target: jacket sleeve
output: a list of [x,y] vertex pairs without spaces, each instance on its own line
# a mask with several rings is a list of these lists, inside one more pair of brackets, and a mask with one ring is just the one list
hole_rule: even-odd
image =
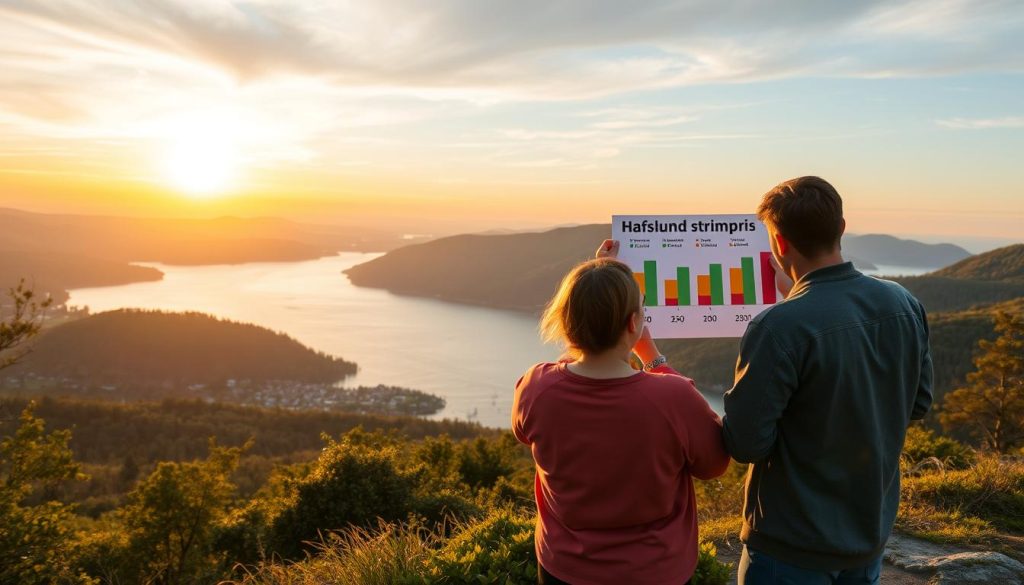
[[933,399],[933,364],[930,352],[929,330],[926,313],[919,304],[918,310],[922,325],[923,349],[921,356],[920,373],[911,414],[911,420],[922,420],[929,410]]
[[748,463],[761,461],[771,453],[778,436],[778,423],[797,385],[797,371],[792,357],[777,341],[762,323],[755,322],[750,325],[742,338],[733,387],[724,394],[724,405],[723,434],[727,450],[737,461]]

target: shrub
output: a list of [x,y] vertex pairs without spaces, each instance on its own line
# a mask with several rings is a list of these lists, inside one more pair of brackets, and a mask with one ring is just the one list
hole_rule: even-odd
[[458,471],[464,483],[474,488],[489,488],[495,485],[499,478],[509,476],[516,468],[516,460],[523,448],[510,433],[505,433],[495,439],[479,437],[470,442],[464,442],[458,445]]
[[537,579],[537,563],[534,548],[534,532],[535,520],[533,516],[502,508],[478,521],[461,526],[459,530],[428,562],[428,582],[450,585],[489,583],[534,585]]
[[726,585],[729,581],[731,570],[731,565],[719,562],[717,559],[717,549],[713,543],[707,542],[701,542],[699,546],[697,567],[692,578],[693,585]]
[[963,469],[972,465],[975,459],[974,451],[951,438],[937,435],[929,429],[916,425],[908,428],[903,450],[903,458],[905,465],[909,468],[917,467],[927,460],[933,458],[941,463],[944,468]]
[[434,491],[423,489],[416,496],[411,506],[413,519],[431,529],[446,532],[448,527],[455,522],[461,522],[484,513],[484,509],[469,497],[463,490],[445,488],[439,491]]
[[377,447],[343,440],[329,443],[310,474],[296,483],[292,500],[271,523],[271,546],[273,551],[286,558],[298,558],[311,547],[307,543],[319,541],[322,533],[346,529],[351,526],[366,528],[377,524],[378,520],[389,522],[404,520],[413,509],[413,496],[419,481],[417,471],[404,468],[400,463],[398,449],[391,445]]

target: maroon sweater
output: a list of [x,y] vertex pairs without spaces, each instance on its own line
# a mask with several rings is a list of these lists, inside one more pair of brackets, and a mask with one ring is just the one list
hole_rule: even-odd
[[517,439],[530,446],[536,466],[535,494],[539,517],[535,537],[538,560],[550,574],[576,585],[633,583],[678,585],[691,577],[697,562],[697,523],[692,477],[708,479],[722,475],[730,462],[722,443],[721,421],[689,380],[665,365],[651,373],[640,372],[626,378],[592,379],[569,372],[565,363],[541,363],[530,369],[517,383],[512,413],[512,429]]

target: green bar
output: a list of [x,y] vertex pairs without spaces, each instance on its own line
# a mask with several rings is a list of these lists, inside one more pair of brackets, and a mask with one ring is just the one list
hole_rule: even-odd
[[690,275],[688,267],[677,267],[677,274],[678,305],[687,306],[691,304],[690,285]]
[[645,285],[645,306],[658,306],[658,290],[657,267],[656,261],[650,260],[644,261]]
[[724,305],[722,265],[720,264],[710,264],[711,301],[712,305]]
[[755,286],[754,263],[752,257],[743,257],[741,260],[743,279],[743,287],[744,303],[748,305],[752,305],[756,304]]

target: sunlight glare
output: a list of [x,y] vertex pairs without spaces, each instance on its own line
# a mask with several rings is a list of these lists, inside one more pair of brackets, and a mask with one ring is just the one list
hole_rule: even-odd
[[163,174],[166,181],[175,189],[190,197],[202,199],[220,195],[231,188],[237,176],[239,166],[236,129],[224,119],[215,119],[201,116],[178,120],[169,125],[165,136],[166,150],[163,156]]

